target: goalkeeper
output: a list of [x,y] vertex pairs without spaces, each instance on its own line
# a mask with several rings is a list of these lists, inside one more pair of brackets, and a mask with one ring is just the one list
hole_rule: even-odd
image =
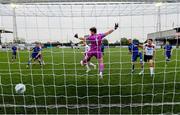
[[[81,63],[80,61],[81,65],[82,67],[84,65],[83,62],[83,61],[84,60],[88,58],[87,54],[90,49],[90,47],[87,43],[87,42],[83,40],[83,44],[82,44],[84,47],[85,48],[83,54],[84,52],[84,57],[82,61],[81,59]],[[91,62],[87,62],[87,64],[85,64],[86,65],[86,70],[87,68],[86,72],[87,72],[91,71],[90,66],[91,66],[95,69],[96,69],[96,65]]]
[[[90,49],[87,53],[87,58],[82,61],[82,65],[86,65],[88,61],[89,62],[94,55],[98,61],[99,65],[99,74],[100,78],[103,78],[103,73],[104,69],[103,58],[101,50],[102,41],[104,37],[110,34],[115,30],[118,28],[118,24],[116,22],[114,28],[115,29],[112,29],[104,33],[101,33],[97,34],[97,30],[96,27],[93,27],[89,29],[90,31],[90,35],[87,39],[88,41],[89,39],[91,46],[90,44]],[[86,38],[78,37],[78,34],[76,34],[75,37],[85,41],[86,39]]]

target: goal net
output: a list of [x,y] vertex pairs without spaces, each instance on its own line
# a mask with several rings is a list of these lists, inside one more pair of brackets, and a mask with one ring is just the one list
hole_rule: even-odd
[[[0,113],[3,114],[165,114],[180,113],[180,52],[179,48],[180,26],[180,3],[174,0],[168,1],[164,0],[160,3],[154,2],[148,2],[124,0],[108,0],[80,1],[70,0],[66,1],[50,0],[27,0],[29,1],[17,0],[12,3],[8,1],[2,0],[0,6],[0,75]],[[79,37],[86,37],[91,34],[89,30],[92,27],[97,27],[97,33],[103,33],[113,29],[111,34],[105,37],[102,42],[104,50],[103,56],[104,70],[102,79],[99,75],[99,61],[94,57],[89,61],[97,67],[90,67],[91,71],[87,72],[87,66],[81,66],[80,62],[84,57],[84,48],[83,41],[73,37],[77,32]],[[154,75],[151,76],[148,62],[143,62],[143,72],[140,76],[141,66],[141,62],[138,55],[134,63],[134,69],[132,73],[132,56],[131,52],[128,48],[130,39],[137,42],[139,46],[143,46],[149,37],[155,45],[154,66]],[[41,58],[31,60],[33,49],[37,44],[41,46]],[[26,85],[26,91],[23,93],[16,93],[15,86],[20,83]],[[167,58],[166,53],[168,52],[163,48],[168,44],[172,45],[171,57]],[[13,54],[12,46],[18,47],[16,58],[12,58]],[[144,52],[142,47],[139,47],[139,52],[141,52],[144,60]],[[119,28],[114,30],[114,23],[119,23]],[[41,59],[39,64],[38,59]]]

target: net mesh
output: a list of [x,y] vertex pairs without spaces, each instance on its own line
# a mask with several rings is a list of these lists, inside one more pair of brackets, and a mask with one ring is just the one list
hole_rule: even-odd
[[[2,47],[0,51],[0,114],[15,114],[22,113],[26,114],[30,113],[37,114],[111,114],[152,114],[175,113],[179,113],[180,101],[179,95],[180,75],[180,70],[178,33],[173,29],[179,26],[179,14],[180,8],[178,2],[157,4],[153,3],[135,2],[116,2],[112,1],[102,2],[51,2],[50,0],[46,2],[36,3],[32,1],[24,3],[10,4],[0,4],[0,25],[3,30],[15,30],[13,21],[15,15],[17,27],[17,39],[23,42],[18,45],[17,59],[13,63],[11,59],[12,53],[11,48],[13,40],[13,34],[1,32]],[[114,23],[119,23],[119,28],[110,35],[106,37],[108,43],[105,46],[104,60],[105,68],[103,75],[103,79],[99,79],[98,61],[94,58],[90,61],[98,67],[92,70],[86,74],[86,68],[81,66],[80,62],[83,58],[84,47],[75,45],[81,41],[73,37],[76,32],[81,36],[89,35],[89,28],[95,26],[100,33],[108,30],[113,29]],[[156,44],[155,65],[155,73],[154,77],[150,77],[149,66],[145,63],[143,75],[139,75],[141,68],[138,59],[135,65],[135,72],[131,74],[131,58],[127,46],[127,38],[136,39],[143,43],[146,41],[148,35],[157,40],[153,42]],[[25,68],[31,55],[32,51],[28,50],[35,46],[35,42],[41,42],[44,46],[42,53],[43,59],[45,63],[42,67],[36,62],[32,62],[29,68]],[[171,61],[166,64],[163,46],[165,41],[170,41],[173,45],[173,49]],[[23,83],[26,87],[26,91],[22,94],[17,94],[14,88],[17,83]]]

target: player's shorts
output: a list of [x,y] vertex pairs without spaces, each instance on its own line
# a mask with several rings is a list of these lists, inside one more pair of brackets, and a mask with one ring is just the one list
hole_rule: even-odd
[[148,62],[153,59],[153,56],[151,55],[144,55],[144,62]]
[[12,52],[12,55],[16,56],[18,54],[16,52]]
[[91,61],[90,60],[94,55],[96,58],[97,59],[101,59],[102,57],[102,52],[100,51],[91,51],[87,52],[87,61]]
[[166,58],[170,59],[171,58],[171,54],[170,53],[166,53]]
[[132,62],[138,61],[137,60],[137,59],[139,56],[141,60],[142,56],[142,53],[140,52],[132,54],[132,59],[131,57]]
[[40,55],[37,57],[35,56],[39,55],[37,53],[33,53],[31,57],[34,59],[42,58],[41,57],[41,55]]
[[85,52],[84,55],[84,59],[87,59],[88,57],[87,52]]

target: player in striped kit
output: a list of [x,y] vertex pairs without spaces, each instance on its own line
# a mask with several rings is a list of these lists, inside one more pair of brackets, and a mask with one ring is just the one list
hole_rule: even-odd
[[145,43],[143,48],[144,50],[144,62],[148,62],[149,64],[150,70],[150,74],[152,78],[154,75],[154,65],[155,51],[155,45],[153,44],[153,40],[152,39],[148,39],[146,45]]

